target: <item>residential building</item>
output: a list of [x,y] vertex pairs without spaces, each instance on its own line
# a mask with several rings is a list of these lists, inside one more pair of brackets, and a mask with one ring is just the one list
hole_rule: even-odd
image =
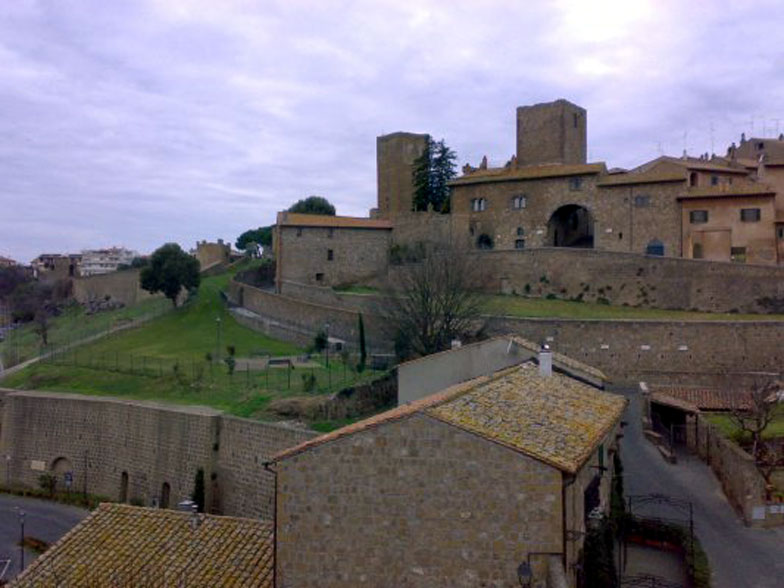
[[17,262],[12,259],[6,257],[0,256],[0,268],[7,267],[12,267],[18,265]]
[[52,281],[65,278],[78,277],[80,273],[79,269],[82,257],[81,254],[41,254],[31,262],[34,279]]
[[116,271],[120,265],[130,265],[134,258],[139,256],[138,252],[126,249],[122,247],[112,247],[107,249],[85,250],[82,252],[82,256],[80,268],[80,275],[84,277],[108,273]]

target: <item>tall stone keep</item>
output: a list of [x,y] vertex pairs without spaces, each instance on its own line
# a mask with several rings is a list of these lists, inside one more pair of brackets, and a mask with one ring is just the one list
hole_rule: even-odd
[[378,216],[382,218],[393,218],[411,212],[413,205],[413,186],[412,175],[414,162],[423,152],[427,146],[429,135],[403,132],[402,131],[377,137],[377,172]]
[[517,107],[517,158],[518,164],[526,165],[539,164],[585,164],[587,159],[587,111],[563,98],[552,102],[528,106]]

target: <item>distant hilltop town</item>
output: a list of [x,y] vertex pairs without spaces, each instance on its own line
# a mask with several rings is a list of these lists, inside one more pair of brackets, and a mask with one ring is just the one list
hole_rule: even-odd
[[451,240],[479,250],[510,250],[543,247],[591,248],[602,251],[769,265],[784,264],[784,138],[741,138],[739,145],[733,143],[724,155],[662,156],[629,170],[608,167],[604,162],[587,162],[587,110],[562,99],[553,102],[519,107],[516,114],[517,152],[501,167],[489,167],[486,156],[478,166],[465,165],[461,176],[451,182],[451,205],[449,214],[413,211],[413,164],[427,146],[429,135],[399,132],[377,138],[378,203],[367,218],[331,217],[280,213],[275,234],[278,278],[328,286],[363,279],[380,272],[391,247]]

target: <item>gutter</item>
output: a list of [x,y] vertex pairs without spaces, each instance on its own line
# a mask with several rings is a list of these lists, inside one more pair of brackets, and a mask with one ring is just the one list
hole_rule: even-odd
[[568,487],[575,483],[576,478],[576,474],[568,474],[562,472],[562,478],[563,482],[562,487],[562,548],[564,572],[568,574],[568,570],[567,561],[568,557],[567,546],[567,513],[566,492]]

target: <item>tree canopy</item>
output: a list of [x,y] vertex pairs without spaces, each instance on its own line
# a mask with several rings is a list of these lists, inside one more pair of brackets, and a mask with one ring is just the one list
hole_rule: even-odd
[[167,243],[156,250],[150,258],[149,265],[142,269],[140,279],[141,287],[151,293],[162,292],[176,306],[179,293],[183,287],[190,290],[198,288],[200,281],[200,266],[197,259],[183,251],[177,243]]
[[289,212],[312,214],[317,214],[333,216],[336,214],[336,209],[326,198],[319,196],[310,196],[306,198],[299,200],[288,209]]
[[241,234],[237,239],[235,245],[238,250],[245,250],[250,243],[253,243],[267,247],[272,245],[272,226],[266,226],[248,230]]
[[445,143],[443,139],[437,142],[428,136],[427,146],[421,155],[415,160],[412,173],[412,177],[414,188],[413,204],[414,210],[423,211],[431,207],[434,211],[443,212],[449,212],[450,200],[450,188],[447,183],[456,176],[456,154]]

